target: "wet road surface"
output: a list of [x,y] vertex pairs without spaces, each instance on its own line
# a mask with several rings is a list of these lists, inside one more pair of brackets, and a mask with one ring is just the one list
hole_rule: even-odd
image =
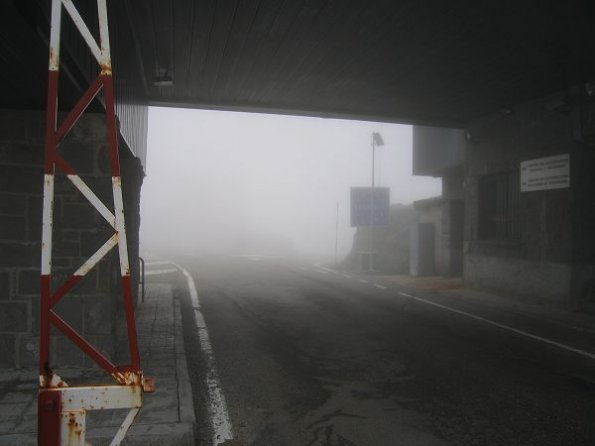
[[[423,304],[404,297],[394,284],[379,283],[370,277],[334,273],[316,265],[279,259],[231,257],[215,259],[186,260],[182,263],[194,278],[235,438],[248,445],[326,446],[443,445],[595,445],[595,360],[441,308]],[[571,344],[585,351],[595,345],[593,333],[580,333],[488,309],[455,302],[439,301],[465,311]],[[198,383],[204,383],[209,371],[197,343],[191,343],[195,360],[190,360],[202,423],[199,429],[204,444],[209,444],[208,408],[204,403],[206,392]],[[186,301],[185,326],[191,326],[189,307]]]

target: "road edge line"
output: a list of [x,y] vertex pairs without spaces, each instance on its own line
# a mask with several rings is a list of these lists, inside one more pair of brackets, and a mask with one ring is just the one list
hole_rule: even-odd
[[145,272],[145,276],[161,275],[179,271],[175,268],[165,268],[167,269],[151,270],[146,270]]
[[210,408],[209,412],[211,416],[210,420],[213,431],[213,445],[217,445],[233,439],[233,432],[230,420],[225,397],[223,393],[218,373],[216,367],[213,349],[210,340],[207,327],[204,318],[200,309],[200,303],[194,280],[188,271],[180,265],[174,264],[186,277],[192,305],[194,310],[196,327],[199,338],[199,343],[207,365],[206,381]]
[[502,329],[507,330],[519,335],[524,336],[537,341],[560,348],[561,349],[595,360],[595,354],[578,349],[546,338],[541,337],[531,333],[503,324],[460,310],[444,305],[402,292],[398,292],[399,295],[433,306],[461,315],[471,318]]

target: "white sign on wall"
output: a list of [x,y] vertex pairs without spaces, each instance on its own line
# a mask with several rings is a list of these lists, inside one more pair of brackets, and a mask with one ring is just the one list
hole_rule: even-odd
[[569,154],[563,154],[554,156],[524,161],[520,163],[520,172],[521,192],[525,192],[567,188],[570,186],[570,158]]

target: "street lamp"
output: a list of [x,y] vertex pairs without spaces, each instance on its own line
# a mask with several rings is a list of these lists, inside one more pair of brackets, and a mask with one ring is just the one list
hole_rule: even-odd
[[373,132],[372,135],[372,189],[374,189],[375,185],[375,147],[378,146],[383,146],[384,144],[382,137],[379,132]]
[[372,136],[372,169],[371,182],[370,205],[370,215],[369,248],[369,270],[372,271],[374,270],[373,254],[374,240],[374,213],[373,209],[374,201],[375,173],[375,150],[376,146],[383,146],[384,142],[381,135],[377,132],[373,132],[371,136]]

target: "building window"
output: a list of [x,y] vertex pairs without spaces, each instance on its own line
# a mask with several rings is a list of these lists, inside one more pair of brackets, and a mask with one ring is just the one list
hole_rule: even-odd
[[479,180],[479,211],[478,232],[480,240],[507,241],[514,241],[519,239],[520,235],[519,212],[519,172],[508,172],[483,176]]

